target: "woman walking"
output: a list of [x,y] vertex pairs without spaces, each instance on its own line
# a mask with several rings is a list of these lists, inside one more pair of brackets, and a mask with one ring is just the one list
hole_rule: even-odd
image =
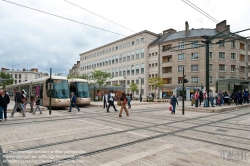
[[124,108],[125,111],[127,116],[129,116],[129,113],[126,107],[127,101],[128,103],[125,93],[122,93],[122,95],[120,99],[121,103],[121,108],[119,113],[119,117],[122,117],[122,112]]

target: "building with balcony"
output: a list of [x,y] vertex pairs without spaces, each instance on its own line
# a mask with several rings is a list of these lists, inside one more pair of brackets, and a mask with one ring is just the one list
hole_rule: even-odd
[[46,73],[38,72],[38,69],[37,68],[33,68],[29,70],[24,69],[20,71],[18,70],[13,70],[12,68],[12,70],[5,68],[1,68],[1,71],[7,73],[11,75],[11,76],[14,80],[14,84],[20,83],[26,81],[35,79],[44,77],[48,76],[48,73]]
[[[187,21],[185,24],[185,30],[177,32],[173,29],[164,30],[162,34],[157,34],[147,31],[143,31],[89,51],[84,53],[80,54],[80,73],[85,74],[90,73],[94,69],[106,71],[114,76],[112,79],[107,81],[107,84],[116,84],[123,85],[126,92],[130,92],[129,87],[131,83],[137,83],[139,88],[135,95],[142,93],[144,97],[153,92],[148,82],[149,78],[159,76],[164,80],[164,84],[163,88],[159,90],[159,97],[172,95],[173,93],[178,95],[182,89],[183,69],[189,82],[185,84],[187,100],[195,90],[204,86],[206,82],[205,73],[205,65],[206,61],[205,54],[205,48],[202,42],[203,38],[200,36],[214,36],[228,28],[225,34],[230,32],[230,26],[226,24],[225,20],[216,25],[215,29],[190,29]],[[250,58],[246,43],[246,39],[239,38],[234,36],[222,36],[223,34],[211,42],[209,49],[209,59],[210,63],[209,67],[210,75],[209,80],[211,89],[215,89],[216,81],[220,79],[235,78],[244,80],[249,79],[249,62]],[[226,42],[221,40],[227,38]],[[140,90],[140,85],[142,85],[142,90]],[[218,42],[220,44],[214,44]]]

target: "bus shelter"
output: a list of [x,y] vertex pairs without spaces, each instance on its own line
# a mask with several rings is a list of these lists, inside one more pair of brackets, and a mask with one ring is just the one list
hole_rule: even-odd
[[222,92],[229,91],[232,93],[236,93],[235,92],[240,90],[243,91],[249,91],[250,85],[250,80],[246,80],[234,78],[230,78],[226,79],[220,79],[216,81],[216,91],[218,91],[222,90]]

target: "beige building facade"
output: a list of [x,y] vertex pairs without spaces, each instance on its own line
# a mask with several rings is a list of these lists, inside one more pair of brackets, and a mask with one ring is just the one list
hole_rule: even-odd
[[[164,79],[164,85],[157,95],[161,98],[168,97],[174,94],[179,95],[182,89],[183,69],[184,67],[186,78],[189,82],[185,84],[187,100],[195,90],[202,87],[206,87],[205,69],[206,59],[205,48],[202,42],[204,40],[201,36],[205,35],[210,36],[214,36],[223,30],[228,29],[224,34],[230,32],[230,26],[226,24],[226,21],[219,22],[214,29],[190,29],[187,21],[185,24],[185,30],[177,32],[173,29],[164,30],[162,34],[157,34],[147,31],[143,31],[134,35],[129,36],[125,38],[87,52],[80,54],[80,73],[85,74],[90,73],[93,69],[102,70],[112,74],[115,77],[108,81],[107,84],[117,84],[122,85],[127,92],[129,92],[129,85],[134,82],[138,84],[139,90],[135,95],[142,93],[144,97],[154,92],[151,88],[148,83],[149,78],[159,76]],[[244,80],[249,79],[249,61],[250,59],[247,45],[245,39],[239,39],[235,37],[222,36],[213,40],[209,48],[209,71],[210,75],[209,80],[211,89],[215,89],[217,79],[236,78]],[[227,38],[224,43],[220,40]]]
[[77,61],[77,63],[73,65],[75,66],[71,67],[73,68],[69,70],[69,75],[67,76],[73,76],[77,77],[80,76],[80,61]]

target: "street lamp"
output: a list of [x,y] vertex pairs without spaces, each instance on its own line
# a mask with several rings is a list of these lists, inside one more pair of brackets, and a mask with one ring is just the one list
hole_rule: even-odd
[[141,77],[138,77],[141,81],[140,80],[141,84],[140,95],[140,102],[142,102],[142,98],[141,100],[142,96],[142,79]]

